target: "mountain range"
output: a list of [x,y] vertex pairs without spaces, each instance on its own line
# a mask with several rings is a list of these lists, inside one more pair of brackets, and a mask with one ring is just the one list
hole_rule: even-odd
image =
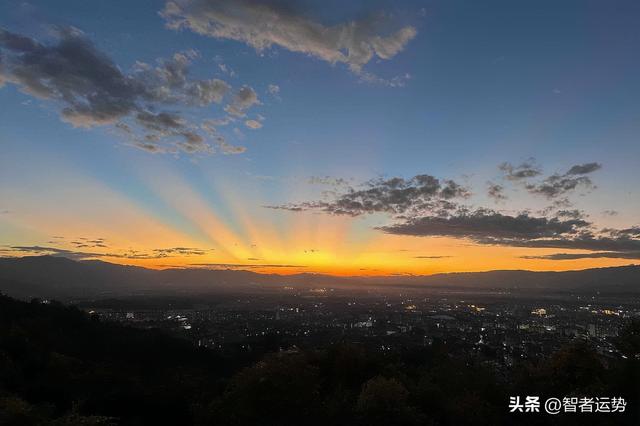
[[72,298],[145,294],[153,295],[194,294],[272,291],[287,286],[309,288],[324,286],[339,288],[401,287],[411,289],[453,288],[483,290],[535,290],[614,293],[640,293],[640,265],[634,265],[560,272],[538,272],[522,270],[507,270],[427,275],[364,277],[360,276],[346,277],[307,273],[290,275],[264,274],[244,270],[178,269],[153,270],[140,267],[114,264],[96,260],[76,261],[61,257],[45,256],[0,258],[0,292],[15,297]]

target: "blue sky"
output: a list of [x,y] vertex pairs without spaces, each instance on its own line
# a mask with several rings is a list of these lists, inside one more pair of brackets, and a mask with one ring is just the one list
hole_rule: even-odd
[[[26,36],[46,46],[55,46],[61,36],[54,29],[71,27],[125,75],[132,75],[138,61],[156,68],[179,52],[196,52],[188,60],[188,79],[219,79],[229,86],[222,101],[195,105],[188,100],[136,106],[154,114],[162,110],[181,117],[204,138],[193,153],[163,144],[164,154],[137,148],[131,137],[117,132],[117,122],[141,125],[134,112],[106,123],[77,125],[61,119],[65,101],[55,97],[36,97],[14,73],[0,89],[1,185],[6,213],[0,217],[0,231],[6,231],[5,246],[44,246],[51,226],[42,227],[42,217],[25,218],[30,208],[58,209],[42,195],[50,185],[72,204],[81,202],[58,185],[86,179],[121,195],[130,204],[182,234],[190,244],[226,244],[212,241],[193,217],[177,208],[167,187],[157,188],[159,182],[178,179],[250,247],[246,225],[239,224],[238,208],[281,235],[297,213],[263,208],[337,199],[377,176],[409,178],[423,174],[456,181],[470,192],[460,202],[467,210],[488,209],[510,217],[522,213],[552,219],[560,209],[539,213],[562,197],[540,196],[531,182],[509,180],[497,166],[506,161],[516,167],[535,159],[538,183],[555,173],[561,175],[575,165],[597,163],[599,167],[575,188],[563,193],[563,209],[581,210],[591,229],[626,229],[637,224],[640,200],[636,187],[640,166],[640,112],[639,3],[630,1],[545,1],[517,3],[509,1],[341,2],[178,2],[174,15],[163,1],[37,2],[0,2],[0,26],[11,33]],[[224,109],[242,87],[250,87],[258,97],[229,124],[215,128],[228,144],[246,149],[243,153],[224,153],[199,126],[206,120],[230,117]],[[407,212],[387,209],[351,213],[354,241],[377,240],[382,232],[372,228],[405,221]],[[250,21],[232,22],[234,16],[246,17],[257,10],[274,17],[283,27],[277,35],[294,41],[281,42]],[[343,46],[316,42],[314,28],[347,28],[350,21],[357,30]],[[370,59],[327,59],[387,36],[389,44]],[[316,228],[315,220],[332,220],[336,213],[315,205],[301,213]],[[561,268],[586,264],[528,260],[520,262],[533,268]],[[497,202],[486,194],[487,181],[503,186],[507,199]],[[460,238],[460,234],[427,234],[410,245],[429,248],[433,238]],[[315,185],[308,182],[311,176],[346,179],[347,185]],[[221,33],[198,32],[199,16],[209,16]],[[58,214],[91,224],[95,219],[60,210]],[[428,272],[439,268],[436,264],[410,270]],[[214,258],[210,261],[241,262],[247,259]],[[184,20],[179,29],[169,27],[173,20]],[[242,36],[231,35],[230,28],[242,28]],[[285,261],[292,253],[286,250],[276,260]],[[269,40],[267,47],[256,47],[259,40]],[[262,126],[250,129],[247,119]],[[134,241],[112,249],[122,251]],[[619,262],[610,256],[597,261]],[[413,219],[426,215],[412,210]],[[610,238],[596,232],[590,238]],[[9,58],[14,68],[20,57]],[[229,198],[239,199],[232,209]]]

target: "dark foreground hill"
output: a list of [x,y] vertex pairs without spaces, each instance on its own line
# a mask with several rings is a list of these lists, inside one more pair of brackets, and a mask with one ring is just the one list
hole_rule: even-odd
[[[139,330],[100,321],[74,308],[55,303],[22,302],[0,295],[0,425],[32,426],[127,425],[237,425],[408,425],[534,425],[547,424],[570,425],[637,425],[639,420],[640,388],[640,324],[631,324],[614,343],[621,356],[604,358],[584,343],[569,345],[546,361],[518,364],[507,370],[497,370],[489,364],[452,356],[451,342],[437,341],[431,346],[385,353],[369,352],[358,346],[339,344],[319,350],[290,350],[271,353],[253,354],[251,359],[241,353],[223,354],[192,347],[189,343],[152,330]],[[509,395],[553,396],[623,397],[628,401],[625,413],[596,414],[582,413],[552,416],[541,413],[508,413]]]
[[60,257],[38,256],[17,258],[0,258],[0,291],[15,297],[26,298],[34,297],[69,298],[141,294],[176,294],[228,292],[257,292],[287,286],[327,286],[353,288],[372,286],[379,287],[392,285],[414,288],[458,288],[482,290],[493,289],[517,289],[567,291],[597,291],[605,293],[640,293],[640,266],[613,267],[562,272],[499,271],[441,274],[426,276],[344,277],[314,274],[276,275],[237,270],[178,269],[154,270],[139,267],[118,265],[99,261],[75,261]]

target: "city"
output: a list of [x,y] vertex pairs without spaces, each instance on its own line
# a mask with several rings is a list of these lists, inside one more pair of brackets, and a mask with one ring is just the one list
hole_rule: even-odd
[[586,341],[603,356],[610,358],[623,357],[611,342],[625,325],[640,318],[640,299],[575,295],[534,295],[516,297],[512,292],[486,293],[407,290],[403,293],[370,291],[365,293],[332,288],[313,288],[302,291],[285,286],[281,293],[247,297],[226,296],[176,299],[172,301],[148,298],[137,304],[135,299],[98,301],[94,306],[88,301],[78,303],[87,312],[104,320],[121,322],[141,329],[158,328],[190,341],[195,345],[224,352],[253,351],[259,353],[296,348],[315,349],[343,342],[361,345],[369,350],[385,352],[430,345],[442,341],[457,352],[452,355],[473,354],[476,359],[499,368],[509,368],[518,360],[535,360],[547,357],[572,341]]

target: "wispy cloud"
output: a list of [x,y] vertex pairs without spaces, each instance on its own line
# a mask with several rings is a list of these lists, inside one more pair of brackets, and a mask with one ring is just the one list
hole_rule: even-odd
[[223,263],[192,263],[188,266],[194,267],[212,269],[253,269],[276,268],[307,268],[307,265],[287,264],[257,264]]

